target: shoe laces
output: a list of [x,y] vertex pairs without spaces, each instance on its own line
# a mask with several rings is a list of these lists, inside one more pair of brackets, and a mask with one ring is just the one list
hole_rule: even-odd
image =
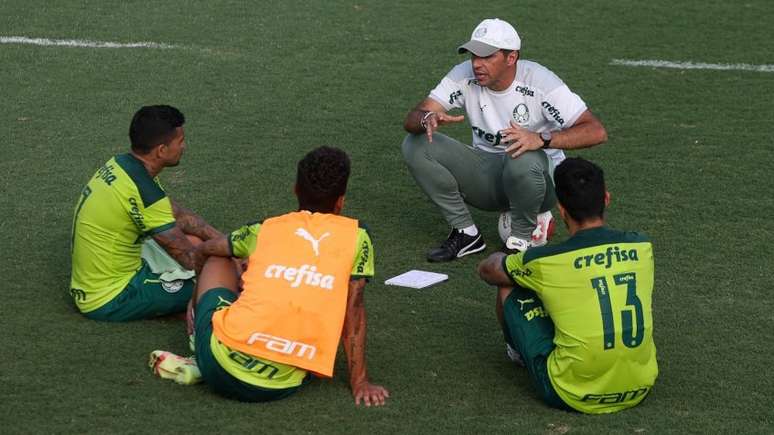
[[453,228],[448,238],[443,242],[442,241],[441,247],[445,249],[449,249],[455,252],[459,251],[463,246],[465,237],[473,237],[469,236],[462,231]]

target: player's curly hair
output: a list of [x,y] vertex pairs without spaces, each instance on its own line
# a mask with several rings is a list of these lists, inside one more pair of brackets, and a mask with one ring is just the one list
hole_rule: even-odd
[[555,170],[554,176],[557,199],[573,219],[578,222],[604,217],[605,203],[605,194],[606,190],[603,169],[591,162],[582,158],[575,157],[565,159]]
[[313,150],[307,154],[299,161],[297,169],[296,189],[299,205],[299,209],[313,212],[328,213],[333,211],[338,198],[345,194],[350,173],[350,159],[344,151],[333,147],[323,146]]
[[134,115],[130,125],[129,133],[132,150],[142,155],[149,153],[152,149],[161,144],[169,142],[174,136],[177,127],[181,127],[185,122],[185,117],[177,108],[167,105],[156,105],[154,106],[145,106],[139,109]]

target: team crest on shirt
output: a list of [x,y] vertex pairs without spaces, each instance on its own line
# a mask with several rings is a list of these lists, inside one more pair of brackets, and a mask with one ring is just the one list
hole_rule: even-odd
[[528,107],[524,103],[520,103],[514,108],[512,113],[513,119],[519,124],[524,124],[528,123],[530,118],[529,111]]
[[184,284],[184,280],[163,281],[162,279],[161,284],[163,289],[169,293],[173,294],[179,292],[183,288]]

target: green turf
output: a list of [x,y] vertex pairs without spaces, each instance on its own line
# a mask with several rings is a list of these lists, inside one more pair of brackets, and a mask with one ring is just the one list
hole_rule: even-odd
[[[774,73],[674,70],[610,66],[610,59],[654,59],[716,63],[772,64],[774,8],[770,0],[726,1],[449,2],[309,1],[79,1],[1,0],[0,36],[163,42],[185,47],[173,50],[101,49],[0,45],[0,211],[2,289],[0,355],[0,432],[291,432],[724,433],[764,433],[773,431],[771,346],[774,341],[774,291],[767,268],[774,264],[774,190],[772,176]],[[639,407],[614,415],[591,417],[550,410],[538,401],[524,372],[507,363],[493,311],[494,291],[477,280],[474,268],[481,256],[443,265],[424,264],[425,251],[446,236],[446,224],[410,178],[400,155],[403,117],[460,58],[454,51],[481,19],[495,15],[515,23],[523,39],[523,57],[545,63],[579,93],[604,122],[611,138],[606,145],[577,153],[603,165],[613,197],[610,225],[650,233],[656,249],[655,335],[661,372],[651,396]],[[225,231],[255,219],[286,212],[296,206],[291,192],[296,160],[315,145],[330,144],[347,149],[354,161],[346,212],[369,223],[376,246],[378,278],[367,289],[369,375],[393,392],[387,407],[361,410],[352,405],[341,357],[334,380],[314,383],[286,401],[251,406],[221,399],[202,386],[184,387],[151,376],[144,362],[153,349],[186,350],[181,322],[160,320],[117,325],[94,323],[76,314],[69,297],[69,235],[72,211],[80,189],[96,168],[113,154],[126,150],[129,119],[138,106],[157,103],[175,104],[187,115],[188,150],[182,165],[161,175],[169,194]],[[383,286],[383,279],[416,266],[450,274],[449,282],[421,291]],[[496,214],[474,213],[493,250],[496,245]],[[460,140],[468,140],[467,125],[445,129]]]

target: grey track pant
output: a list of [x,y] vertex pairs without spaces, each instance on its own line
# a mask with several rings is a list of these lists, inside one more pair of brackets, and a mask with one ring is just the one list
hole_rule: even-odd
[[503,153],[499,154],[478,150],[442,134],[435,133],[431,144],[425,134],[417,135],[409,134],[403,141],[402,152],[409,169],[419,186],[440,209],[448,223],[454,228],[461,229],[474,224],[466,203],[476,208],[487,211],[511,211],[511,235],[528,240],[536,225],[537,214],[551,209],[556,203],[550,159],[542,150],[530,151],[515,159]]

